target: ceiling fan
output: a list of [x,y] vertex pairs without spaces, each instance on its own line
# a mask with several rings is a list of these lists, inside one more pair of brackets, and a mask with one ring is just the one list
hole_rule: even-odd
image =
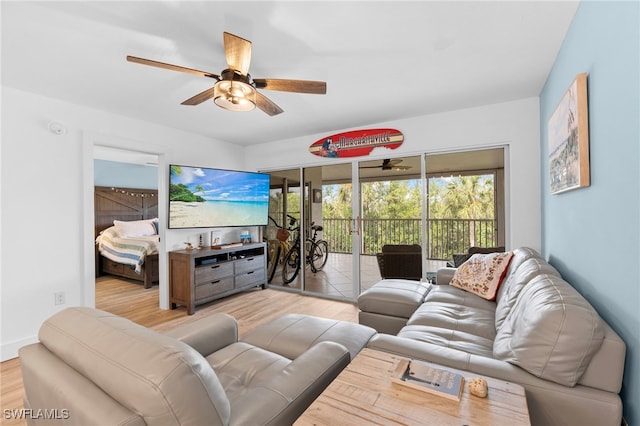
[[398,171],[403,170],[407,170],[411,169],[411,166],[404,166],[398,165],[404,160],[398,159],[384,159],[381,165],[373,166],[363,166],[360,168],[379,168],[383,170],[396,170]]
[[181,105],[197,105],[213,98],[215,104],[223,108],[234,111],[250,111],[256,107],[271,116],[284,112],[279,106],[255,89],[259,89],[312,94],[326,94],[326,83],[321,81],[278,79],[253,79],[248,72],[251,59],[251,42],[245,39],[224,31],[224,50],[228,68],[223,70],[219,75],[212,73],[128,55],[126,61],[207,77],[216,80],[214,86],[182,102]]

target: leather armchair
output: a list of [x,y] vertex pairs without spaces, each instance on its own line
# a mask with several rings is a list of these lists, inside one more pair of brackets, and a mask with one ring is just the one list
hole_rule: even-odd
[[20,356],[25,392],[25,408],[63,416],[64,420],[41,417],[28,419],[28,424],[101,425],[117,424],[138,425],[270,425],[291,424],[341,371],[350,361],[350,353],[343,345],[328,341],[316,343],[293,360],[238,339],[238,328],[235,319],[225,314],[216,314],[161,334],[114,315],[91,308],[68,308],[47,319],[39,331],[40,342],[20,348]]

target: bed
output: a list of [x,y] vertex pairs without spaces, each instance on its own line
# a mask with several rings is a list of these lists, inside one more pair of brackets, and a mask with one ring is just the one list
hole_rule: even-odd
[[[158,209],[157,190],[126,188],[100,187],[96,186],[94,192],[95,230],[96,252],[95,250],[96,277],[107,275],[113,275],[143,282],[145,288],[150,288],[159,281],[158,253],[157,246],[159,239],[157,232],[159,225],[157,221]],[[152,233],[145,225],[155,227],[155,235],[145,235]]]

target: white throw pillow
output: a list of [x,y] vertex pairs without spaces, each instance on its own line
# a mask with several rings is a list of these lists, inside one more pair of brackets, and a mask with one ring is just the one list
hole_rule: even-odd
[[475,254],[458,268],[450,282],[450,285],[475,294],[485,299],[493,301],[505,275],[514,252],[504,252],[506,253]]
[[114,220],[114,225],[120,237],[125,238],[130,237],[149,236],[156,235],[156,229],[151,220],[125,221]]

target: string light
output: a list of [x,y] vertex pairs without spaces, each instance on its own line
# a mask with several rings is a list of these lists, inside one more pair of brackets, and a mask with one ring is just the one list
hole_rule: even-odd
[[136,197],[155,197],[156,195],[155,193],[149,192],[131,192],[124,189],[116,188],[112,187],[111,190],[114,192],[119,192],[122,194],[131,196]]

